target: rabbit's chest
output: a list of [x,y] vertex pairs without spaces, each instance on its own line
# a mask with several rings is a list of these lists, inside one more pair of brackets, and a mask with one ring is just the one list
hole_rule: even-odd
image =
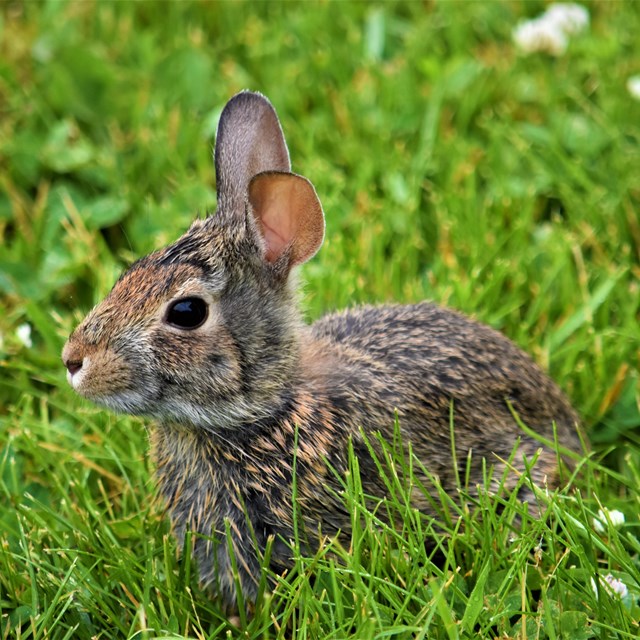
[[275,523],[285,524],[291,521],[290,511],[291,499],[291,476],[289,466],[256,460],[245,454],[217,447],[198,434],[158,426],[152,437],[153,456],[155,460],[158,489],[170,514],[177,534],[192,530],[207,536],[224,534],[228,523],[238,530],[256,529],[266,536],[271,534],[270,528]]

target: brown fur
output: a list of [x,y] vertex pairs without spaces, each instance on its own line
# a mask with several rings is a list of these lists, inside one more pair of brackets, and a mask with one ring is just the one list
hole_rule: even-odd
[[[578,451],[577,415],[554,383],[518,348],[498,332],[429,303],[406,306],[365,307],[325,317],[310,327],[301,323],[291,268],[313,256],[322,241],[325,220],[311,183],[290,173],[288,154],[275,112],[263,96],[243,92],[231,100],[221,118],[216,150],[219,203],[217,215],[197,222],[177,242],[135,263],[73,333],[62,354],[72,384],[80,394],[113,409],[157,418],[152,438],[159,487],[180,540],[188,529],[197,533],[194,549],[203,583],[212,586],[230,608],[235,606],[237,595],[228,544],[236,557],[243,595],[250,602],[256,597],[261,557],[269,540],[273,541],[271,566],[281,570],[291,565],[288,543],[294,535],[293,479],[296,475],[298,513],[311,550],[318,544],[319,535],[350,535],[350,516],[340,498],[340,476],[347,472],[350,441],[359,457],[364,492],[383,498],[385,490],[364,440],[378,434],[391,441],[397,414],[403,441],[410,442],[416,456],[448,492],[458,487],[450,435],[451,410],[454,414],[457,467],[464,469],[471,454],[471,493],[482,480],[483,461],[495,467],[498,478],[519,440],[519,451],[512,463],[517,472],[541,450],[532,474],[535,482],[555,484],[558,470],[556,453],[519,429],[510,407],[540,436],[552,441],[555,427],[561,444]],[[177,300],[195,297],[204,302],[209,313],[201,326],[188,328],[172,325],[167,312]],[[429,497],[415,490],[414,505],[429,515],[433,511]],[[517,473],[510,474],[507,487],[515,486]],[[430,485],[418,470],[418,480]]]

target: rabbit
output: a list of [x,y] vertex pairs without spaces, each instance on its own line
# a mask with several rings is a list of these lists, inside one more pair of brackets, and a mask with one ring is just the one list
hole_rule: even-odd
[[[306,178],[291,172],[289,154],[278,117],[270,102],[261,94],[244,91],[231,98],[221,113],[214,150],[218,201],[216,214],[197,220],[178,241],[135,262],[70,336],[61,354],[69,382],[77,393],[111,410],[155,418],[151,436],[158,488],[179,541],[191,530],[200,579],[230,610],[256,601],[265,549],[270,545],[270,568],[282,572],[290,566],[297,516],[308,538],[311,552],[322,536],[350,536],[351,517],[340,497],[350,445],[358,458],[363,489],[367,495],[384,497],[385,491],[370,447],[377,433],[389,442],[397,428],[423,466],[452,494],[458,485],[456,467],[464,469],[471,458],[469,492],[483,482],[483,462],[500,476],[509,464],[507,487],[516,487],[519,472],[528,472],[536,484],[554,486],[559,482],[559,459],[555,448],[522,431],[515,416],[547,442],[557,439],[567,452],[580,451],[579,417],[561,391],[521,349],[497,331],[429,302],[407,305],[365,306],[328,315],[306,326],[298,308],[296,268],[314,256],[324,240],[324,211],[313,186]],[[414,506],[429,515],[434,511],[428,495],[413,491]],[[535,500],[529,489],[521,489],[522,500]],[[453,415],[454,447],[449,429]],[[422,470],[415,473],[429,486]]]

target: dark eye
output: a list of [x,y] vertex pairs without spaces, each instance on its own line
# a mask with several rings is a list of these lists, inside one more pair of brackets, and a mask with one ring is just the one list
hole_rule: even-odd
[[176,327],[183,329],[195,329],[202,325],[206,320],[208,313],[208,308],[206,302],[200,298],[194,297],[179,299],[169,306],[166,317],[166,322]]

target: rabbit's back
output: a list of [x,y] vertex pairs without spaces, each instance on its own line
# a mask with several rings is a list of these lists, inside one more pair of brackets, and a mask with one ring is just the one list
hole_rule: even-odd
[[381,413],[397,410],[403,432],[410,437],[417,451],[423,450],[432,458],[440,441],[450,439],[450,422],[453,418],[460,449],[472,449],[483,455],[501,448],[507,457],[517,438],[525,436],[514,417],[514,411],[521,421],[544,438],[553,440],[555,427],[560,442],[572,450],[578,450],[577,415],[555,383],[514,343],[496,331],[457,313],[430,303],[425,302],[413,305],[368,306],[323,317],[311,326],[315,339],[327,342],[340,361],[349,363],[354,377],[342,376],[342,385],[358,396],[366,395],[378,405]]

